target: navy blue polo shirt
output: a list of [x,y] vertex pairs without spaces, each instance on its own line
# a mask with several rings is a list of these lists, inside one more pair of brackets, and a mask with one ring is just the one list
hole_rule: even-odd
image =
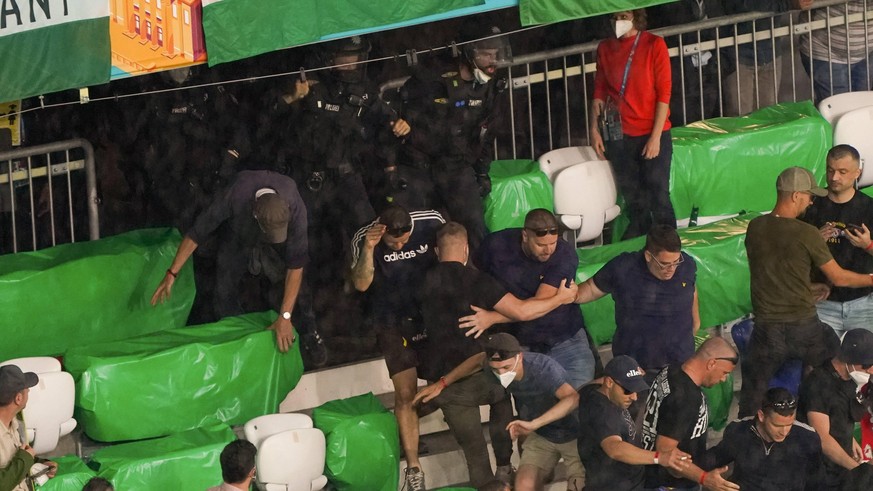
[[[418,307],[415,296],[429,269],[438,262],[434,249],[436,241],[436,232],[446,222],[436,210],[410,212],[413,227],[408,241],[400,251],[394,251],[381,241],[374,247],[374,278],[370,289],[370,303],[372,319],[381,327],[391,327],[399,325],[404,318],[418,318]],[[352,264],[356,264],[363,249],[362,245],[366,232],[376,221],[362,227],[355,235],[352,244]]]
[[[557,288],[566,279],[574,280],[578,266],[578,258],[573,247],[559,237],[554,254],[544,263],[526,256],[521,247],[521,228],[512,228],[488,234],[479,248],[474,262],[478,268],[495,278],[511,293],[521,299],[533,298],[542,282]],[[509,332],[515,335],[521,344],[538,351],[546,351],[553,346],[570,338],[585,326],[581,311],[576,304],[561,305],[544,316],[535,320],[508,324]]]
[[661,368],[670,364],[681,364],[694,354],[692,307],[696,281],[696,263],[690,256],[683,252],[684,263],[680,264],[672,278],[668,280],[659,280],[648,269],[643,250],[619,255],[608,262],[593,277],[594,284],[603,292],[612,294],[615,304],[615,316],[617,328],[612,343],[613,356],[627,355],[637,360],[641,367],[648,369]]

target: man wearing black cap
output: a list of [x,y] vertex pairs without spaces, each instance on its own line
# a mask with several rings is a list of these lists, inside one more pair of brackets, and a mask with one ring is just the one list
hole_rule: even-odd
[[643,378],[644,373],[637,362],[630,356],[620,355],[613,358],[606,366],[602,384],[588,384],[580,390],[580,400],[585,401],[578,411],[580,429],[578,443],[579,455],[587,471],[585,486],[585,491],[611,491],[615,490],[630,491],[643,489],[645,465],[655,464],[681,471],[690,463],[690,456],[677,448],[670,449],[662,454],[656,451],[642,449],[639,445],[639,436],[628,408],[637,398],[637,393],[649,391],[649,387]]
[[809,170],[799,167],[791,167],[781,172],[776,181],[777,201],[772,213],[753,219],[749,224],[745,241],[750,271],[751,298],[755,324],[742,368],[743,383],[739,403],[739,417],[753,416],[760,407],[768,383],[776,371],[788,359],[799,358],[808,366],[818,366],[836,353],[838,341],[831,328],[821,323],[816,312],[815,297],[810,278],[813,270],[819,269],[833,286],[857,288],[873,286],[873,275],[856,273],[843,269],[833,258],[818,229],[798,219],[812,203],[814,197],[826,197],[828,191],[818,185],[813,174]]
[[[213,202],[197,219],[192,229],[186,233],[171,264],[151,300],[152,306],[169,298],[176,278],[193,252],[215,232],[220,231],[216,264],[216,281],[213,301],[215,315],[221,318],[246,313],[240,302],[240,283],[247,274],[265,278],[272,284],[268,302],[281,313],[269,328],[275,331],[277,346],[281,352],[287,352],[294,341],[292,319],[300,290],[303,276],[303,268],[308,261],[307,221],[305,208],[294,181],[286,176],[271,171],[241,171],[228,189],[218,196]],[[314,334],[314,316],[306,322],[298,322],[299,326]]]
[[854,425],[861,420],[866,411],[862,403],[861,388],[868,382],[873,371],[873,332],[859,328],[846,331],[837,355],[812,371],[802,382],[800,390],[800,417],[816,430],[820,437],[825,458],[826,485],[819,489],[837,489],[850,470],[858,466],[863,456],[859,445],[853,437]]
[[[22,436],[26,434],[23,424],[19,419],[21,411],[26,407],[30,388],[38,384],[38,376],[31,372],[23,373],[17,365],[5,365],[0,368],[0,421],[2,425],[0,432],[0,489],[15,491],[29,491],[26,479],[35,461],[35,453]],[[46,461],[44,463],[49,466],[48,477],[54,477],[57,467],[54,462]]]
[[435,244],[436,232],[446,221],[434,210],[410,212],[396,204],[385,208],[377,219],[362,228],[355,234],[352,244],[352,259],[351,280],[356,290],[362,292],[369,291],[370,309],[369,320],[375,327],[378,345],[382,352],[395,390],[395,412],[402,446],[408,466],[405,472],[406,485],[409,491],[425,491],[425,480],[418,456],[418,415],[413,405],[417,387],[417,365],[427,336],[418,311],[415,295],[429,268],[436,264]]
[[519,419],[512,422],[506,427],[513,439],[526,436],[522,446],[522,453],[513,490],[518,491],[530,491],[541,489],[545,479],[562,457],[567,468],[567,490],[579,490],[584,487],[585,471],[580,460],[577,447],[578,425],[575,410],[579,404],[579,395],[570,383],[566,371],[549,356],[533,352],[523,352],[517,339],[508,333],[500,333],[490,336],[483,344],[488,364],[494,374],[513,396]]
[[821,462],[822,452],[820,438],[812,428],[795,420],[797,401],[789,391],[779,386],[767,390],[762,408],[758,410],[757,415],[732,422],[726,428],[721,442],[709,449],[700,461],[696,462],[702,469],[713,469],[733,463],[734,468],[730,479],[745,490],[817,491],[823,489]]

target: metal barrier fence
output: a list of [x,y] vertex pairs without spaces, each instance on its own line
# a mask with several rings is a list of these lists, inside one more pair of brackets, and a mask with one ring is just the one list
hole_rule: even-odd
[[[863,36],[863,50],[869,60],[873,20],[873,0],[824,0],[816,2],[813,10],[777,14],[756,12],[708,19],[679,26],[651,30],[667,39],[673,71],[674,94],[671,109],[673,126],[718,116],[736,116],[773,103],[811,99],[813,92],[813,76],[803,70],[798,47],[804,43],[822,42],[828,48],[828,59],[818,61],[832,75],[829,93],[833,93],[835,74],[846,67],[829,54],[844,45],[860,50],[857,38]],[[554,148],[588,143],[589,107],[594,84],[593,77],[596,70],[597,41],[517,57],[509,67],[509,103],[512,115],[507,135],[495,142],[495,158],[534,158]],[[732,66],[737,66],[742,50],[752,51],[755,64],[740,67],[738,77]],[[850,90],[869,90],[871,81],[868,72],[864,83]],[[697,62],[704,56],[709,57],[706,64]],[[763,63],[768,58],[774,59],[774,63]]]
[[0,152],[0,254],[13,253],[25,250],[35,250],[56,245],[60,243],[75,242],[85,235],[85,225],[88,239],[95,240],[99,238],[99,223],[94,154],[91,144],[82,138]]

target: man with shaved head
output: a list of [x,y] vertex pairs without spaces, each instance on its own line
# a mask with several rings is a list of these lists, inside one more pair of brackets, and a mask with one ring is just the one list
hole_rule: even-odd
[[[642,442],[644,449],[656,452],[656,459],[662,454],[678,449],[691,455],[692,462],[697,462],[706,450],[708,419],[708,409],[701,387],[711,387],[725,380],[738,363],[737,353],[727,341],[719,337],[706,340],[690,359],[679,365],[669,365],[658,373],[651,388],[647,401],[642,430]],[[720,476],[727,467],[705,472],[696,465],[690,464],[680,473],[682,477],[677,477],[658,465],[649,465],[646,474],[646,488],[657,488],[661,486],[678,489],[697,489],[698,484],[710,489],[740,489]]]
[[[549,298],[520,300],[505,289],[497,280],[468,265],[469,249],[467,232],[461,224],[449,221],[439,229],[436,236],[436,252],[440,262],[430,269],[417,293],[424,326],[429,337],[419,359],[418,376],[432,382],[415,396],[415,402],[433,400],[442,409],[449,427],[464,452],[471,483],[475,486],[482,486],[495,478],[510,482],[512,478],[511,457],[512,443],[505,429],[512,419],[512,403],[495,376],[482,369],[485,362],[485,353],[478,341],[457,327],[457,319],[471,311],[471,305],[479,305],[497,311],[511,319],[526,320],[541,316],[559,306],[574,301],[576,289],[572,282],[565,283]],[[483,436],[479,405],[491,405],[489,428],[497,466],[497,474],[492,473],[487,444]]]

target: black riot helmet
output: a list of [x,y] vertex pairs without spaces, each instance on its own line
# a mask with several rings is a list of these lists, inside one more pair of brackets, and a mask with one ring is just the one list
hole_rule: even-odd
[[498,66],[507,64],[512,61],[511,47],[505,35],[501,35],[500,29],[495,26],[484,29],[476,25],[467,23],[462,30],[462,38],[466,41],[474,41],[465,43],[462,48],[464,61],[468,64],[478,83],[486,84],[496,73]]
[[331,75],[343,82],[352,83],[359,83],[364,80],[366,73],[366,65],[371,47],[369,41],[359,35],[325,43],[322,49],[322,60],[325,65],[333,67],[330,71]]

